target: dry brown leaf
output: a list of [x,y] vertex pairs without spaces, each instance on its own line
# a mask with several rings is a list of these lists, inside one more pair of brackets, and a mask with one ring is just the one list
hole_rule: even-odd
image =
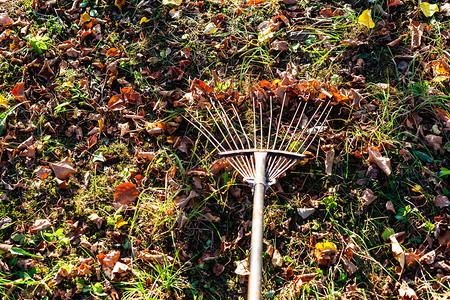
[[50,283],[51,286],[55,286],[61,283],[64,278],[68,277],[68,272],[64,267],[60,267],[60,268],[57,273],[53,279]]
[[450,274],[450,265],[448,264],[444,261],[439,261],[434,264],[434,267],[437,268],[441,269],[447,273],[448,274]]
[[280,253],[276,248],[273,253],[272,261],[272,265],[275,267],[281,267],[283,264],[283,258]]
[[297,211],[299,215],[300,215],[302,219],[305,219],[312,215],[315,211],[315,208],[297,208]]
[[411,31],[412,36],[411,41],[411,49],[413,50],[421,46],[422,42],[422,37],[426,24],[420,23],[417,21],[411,21],[409,27]]
[[405,253],[403,249],[399,243],[397,239],[394,235],[391,235],[389,238],[391,242],[392,254],[393,252],[394,258],[398,261],[399,261],[401,268],[403,269],[405,265]]
[[396,213],[393,202],[391,201],[387,201],[386,204],[386,209],[389,211],[393,211],[391,212]]
[[368,188],[364,190],[361,197],[364,202],[365,205],[369,205],[370,204],[375,200],[378,198],[373,192],[371,189]]
[[392,171],[391,172],[391,168],[390,159],[382,156],[380,152],[377,147],[372,146],[368,148],[369,157],[369,161],[375,163],[378,167],[384,171],[387,176],[390,176]]
[[332,174],[333,163],[335,155],[335,149],[333,148],[326,152],[325,167],[325,171],[328,176],[331,176]]
[[319,265],[330,266],[330,265],[335,263],[336,261],[337,248],[336,245],[332,242],[320,242],[322,243],[318,243],[315,245],[314,256],[316,261]]
[[37,219],[33,224],[30,230],[31,230],[32,233],[35,233],[45,229],[51,226],[51,224],[49,220],[45,219]]
[[161,252],[156,250],[143,250],[145,251],[139,251],[137,257],[144,260],[144,261],[151,262],[157,262],[161,265],[163,266],[170,265],[175,261],[172,257]]
[[341,258],[343,262],[344,267],[348,273],[349,276],[352,276],[357,270],[357,268],[347,257],[343,256]]
[[289,49],[289,43],[286,41],[275,41],[271,43],[271,49],[274,50],[280,51],[284,51]]
[[208,220],[215,223],[220,222],[220,217],[212,215],[212,214],[208,212],[209,213],[205,213],[204,215],[206,218]]
[[136,185],[130,182],[125,182],[127,183],[123,183],[116,187],[114,195],[115,202],[121,205],[127,205],[135,201],[139,195],[139,191],[137,189]]
[[5,27],[13,24],[13,20],[9,17],[7,13],[0,13],[0,25],[1,27]]
[[225,269],[225,268],[222,264],[218,263],[216,263],[213,267],[213,273],[217,276],[219,276]]
[[438,136],[431,134],[427,135],[426,134],[425,138],[428,145],[429,146],[430,146],[436,151],[440,150],[441,148],[442,143],[443,139],[441,136]]
[[447,196],[443,195],[438,195],[433,201],[434,205],[440,208],[444,208],[450,206],[450,201]]
[[55,77],[55,73],[53,71],[50,67],[47,59],[46,59],[43,66],[38,74],[38,76],[42,78],[47,81],[49,81],[53,78]]
[[50,168],[43,166],[39,166],[35,172],[36,172],[36,177],[42,180],[45,179],[51,174],[52,170]]
[[235,272],[237,275],[244,276],[248,276],[250,273],[249,267],[249,263],[248,259],[246,259],[239,261],[235,261],[234,263],[236,267]]
[[114,277],[113,270],[120,257],[120,251],[112,250],[106,255],[102,253],[97,256],[100,265],[101,265],[102,269],[108,279],[109,278],[111,281]]
[[356,248],[356,245],[353,243],[349,243],[346,248],[344,253],[345,255],[348,259],[352,259],[353,256]]
[[65,157],[61,162],[55,163],[50,163],[50,166],[55,174],[56,177],[61,180],[66,180],[70,176],[76,174],[77,172],[73,167],[73,165],[69,157]]
[[196,197],[197,197],[197,193],[195,191],[191,190],[188,196],[183,196],[179,197],[174,200],[176,206],[182,208],[186,206],[189,202],[192,199]]
[[427,264],[429,265],[434,263],[436,256],[436,251],[434,250],[431,251],[425,254],[421,257],[419,258],[419,262],[423,264]]
[[398,291],[400,300],[409,300],[418,299],[416,294],[414,290],[410,288],[406,282],[404,279]]

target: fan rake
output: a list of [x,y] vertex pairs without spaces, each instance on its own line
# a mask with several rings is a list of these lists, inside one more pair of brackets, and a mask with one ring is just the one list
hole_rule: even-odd
[[[282,99],[270,97],[266,99],[252,97],[251,106],[252,116],[248,113],[241,119],[237,107],[233,104],[222,103],[216,100],[204,103],[206,114],[200,114],[198,110],[191,112],[187,110],[189,117],[187,121],[206,137],[211,144],[219,151],[219,156],[226,158],[230,164],[253,188],[253,213],[252,218],[251,241],[250,270],[248,292],[248,300],[261,299],[262,271],[263,230],[263,222],[264,196],[267,188],[276,182],[279,177],[298,162],[306,159],[306,152],[316,138],[319,133],[323,131],[332,107],[330,101],[301,101],[289,104],[285,93]],[[274,99],[281,103],[281,108],[275,106]],[[283,123],[283,118],[287,118],[287,122]],[[278,117],[274,118],[275,113],[278,113]],[[311,108],[313,102],[317,105]],[[213,133],[217,131],[217,136]]]

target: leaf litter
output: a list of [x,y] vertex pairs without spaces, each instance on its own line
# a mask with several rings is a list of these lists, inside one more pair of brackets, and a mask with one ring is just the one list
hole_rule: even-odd
[[[122,285],[139,281],[144,271],[158,279],[157,269],[165,268],[176,281],[172,286],[157,280],[145,283],[147,293],[156,299],[187,298],[194,294],[211,299],[213,291],[231,299],[246,294],[247,256],[251,227],[248,221],[251,193],[226,160],[215,160],[214,149],[182,119],[182,109],[198,102],[199,108],[208,106],[213,97],[227,107],[232,102],[244,116],[251,117],[247,104],[250,92],[260,101],[271,94],[279,103],[285,93],[290,113],[302,101],[333,100],[340,112],[333,112],[327,127],[313,127],[310,132],[320,132],[320,144],[312,146],[306,162],[294,167],[274,185],[267,198],[265,238],[270,246],[264,260],[267,294],[286,300],[311,292],[325,298],[328,292],[326,282],[331,279],[347,298],[387,293],[402,299],[419,299],[443,293],[450,237],[448,226],[448,163],[450,116],[446,92],[450,73],[444,52],[434,50],[449,46],[450,35],[445,20],[449,10],[447,4],[390,0],[385,3],[338,3],[311,1],[306,6],[287,0],[278,2],[247,1],[238,7],[220,1],[198,2],[181,1],[139,2],[115,1],[100,7],[88,2],[63,3],[36,1],[27,6],[3,1],[0,10],[0,55],[2,59],[1,125],[2,215],[2,271],[11,284],[19,279],[19,273],[47,284],[31,286],[38,296],[70,298],[77,294],[129,298]],[[9,292],[17,298],[30,298],[29,288],[20,284]],[[442,284],[419,288],[429,280]],[[372,273],[381,264],[388,267]],[[388,281],[395,276],[398,284]]]

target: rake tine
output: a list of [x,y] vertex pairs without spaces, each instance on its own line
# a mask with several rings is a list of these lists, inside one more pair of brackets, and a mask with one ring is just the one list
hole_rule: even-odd
[[[304,132],[307,130],[303,129],[300,134],[296,139],[294,143],[293,149],[296,149],[297,145],[300,141],[300,140],[303,136]],[[308,128],[310,123],[311,123],[313,118],[310,118],[308,121],[308,122],[305,127],[306,128]],[[313,115],[314,116],[316,115],[319,110],[320,106],[318,106],[315,111]]]
[[[216,119],[209,108],[207,106],[206,108],[214,122],[218,128],[224,139],[230,148],[233,149],[233,147],[227,138],[226,134],[223,131],[221,127],[218,123]],[[242,176],[245,177],[249,177],[251,172],[245,171],[245,161],[243,165],[241,160],[240,162],[240,159],[236,158],[235,165],[235,166],[232,165],[234,168],[236,165],[236,170],[240,171],[241,175],[245,174],[247,176]],[[223,123],[223,119],[218,112],[216,107],[215,107],[213,103],[214,110],[218,113],[219,117],[222,121]],[[234,139],[232,138],[232,140],[236,147],[236,150],[239,149]],[[231,138],[232,136],[230,132],[229,134]]]
[[[306,148],[303,149],[305,149],[303,153],[304,154],[309,147],[310,147],[312,143],[315,139],[320,131],[321,130],[317,130],[317,131]],[[324,122],[327,122],[328,117],[331,111],[331,108],[329,108],[327,113],[323,120],[322,121],[321,125],[318,126],[321,127],[326,123]],[[324,112],[326,109],[325,107]]]
[[[222,112],[222,118],[219,113],[219,111],[213,103],[213,105],[222,121],[223,122],[225,123],[225,126],[231,137],[233,135],[232,134],[228,128],[229,127],[231,127],[236,136],[240,143],[242,148],[244,148],[244,144],[234,125],[232,124],[231,120],[220,102],[218,102]],[[245,156],[240,158],[243,162],[244,166],[251,175],[251,168],[250,163],[247,156]],[[240,125],[241,121],[238,115],[237,118]],[[232,138],[237,148],[239,148],[236,143],[234,139],[235,138]],[[226,116],[224,120],[223,116]]]
[[[248,144],[249,150],[251,147],[250,141],[245,131],[240,118],[234,105],[232,104],[233,113],[237,119],[242,131],[242,133],[244,136]],[[254,161],[251,159],[249,160],[248,156],[245,156],[245,159],[250,170],[254,170],[255,168]],[[245,147],[243,146],[242,146],[243,148]]]
[[[323,115],[326,111],[330,102],[327,102],[326,106],[325,107],[321,113],[317,120],[312,128],[315,128],[320,121]],[[295,152],[298,153],[299,153],[299,150],[302,149],[305,143],[311,135],[312,131],[313,130],[309,130],[309,132],[307,136],[304,140],[299,148],[300,149]],[[317,135],[318,132],[317,131],[309,145],[311,144],[314,139]],[[325,121],[327,117],[331,110],[330,108],[330,110],[327,114],[324,120]],[[302,152],[305,153],[306,149]],[[317,107],[320,108],[320,107],[321,106]]]
[[[222,151],[226,151],[226,150],[223,146],[205,127],[202,123],[199,123],[200,127],[199,127],[191,121],[189,119],[185,118],[188,122],[192,125],[201,133],[207,138],[210,143],[214,145],[216,149],[221,147]],[[234,168],[244,177],[245,172],[243,172],[239,164],[237,164],[234,160],[230,159],[229,160],[229,161],[233,168]],[[187,111],[190,116],[194,119],[196,118],[188,111]],[[249,179],[251,176],[247,175]],[[203,130],[200,128],[201,126]]]

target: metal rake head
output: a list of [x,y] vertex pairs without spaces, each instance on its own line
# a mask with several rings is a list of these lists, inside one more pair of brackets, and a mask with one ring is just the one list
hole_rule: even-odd
[[[243,114],[245,118],[241,118],[238,109],[234,104],[222,103],[216,100],[203,103],[206,111],[203,115],[199,110],[191,111],[187,110],[190,117],[186,119],[210,141],[219,150],[219,155],[226,158],[233,167],[249,184],[253,184],[255,177],[255,152],[267,152],[267,160],[265,169],[266,185],[269,186],[275,182],[277,178],[298,162],[305,159],[305,153],[320,132],[326,128],[325,124],[331,110],[331,101],[320,100],[314,101],[299,100],[294,103],[289,103],[285,93],[282,99],[271,97],[267,99],[258,99],[253,96],[250,104],[251,108]],[[282,104],[275,107],[275,102]]]

